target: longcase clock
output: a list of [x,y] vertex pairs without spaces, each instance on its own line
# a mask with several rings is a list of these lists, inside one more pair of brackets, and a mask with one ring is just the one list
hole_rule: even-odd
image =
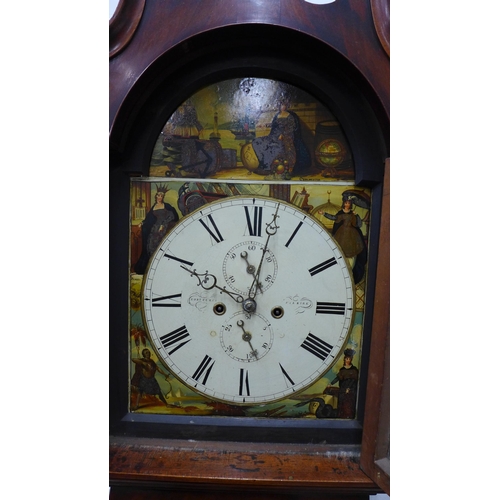
[[230,495],[301,498],[323,493],[335,498],[364,498],[388,488],[388,204],[388,12],[383,2],[336,2],[317,6],[301,0],[258,2],[190,1],[121,2],[110,24],[110,476],[112,498],[161,495],[163,490],[204,497]]

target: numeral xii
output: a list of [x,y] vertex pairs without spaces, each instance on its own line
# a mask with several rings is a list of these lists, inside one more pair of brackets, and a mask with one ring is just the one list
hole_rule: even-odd
[[250,213],[250,209],[248,206],[244,206],[245,213],[247,225],[249,232],[250,236],[261,236],[262,232],[262,207],[253,207],[253,218]]

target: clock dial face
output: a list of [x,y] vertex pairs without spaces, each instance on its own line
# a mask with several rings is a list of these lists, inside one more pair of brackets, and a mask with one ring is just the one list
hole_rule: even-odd
[[233,404],[249,405],[270,402],[285,398],[304,389],[323,376],[341,352],[350,332],[355,312],[355,291],[350,269],[341,250],[328,231],[312,217],[290,204],[275,199],[235,196],[209,204],[183,218],[169,233],[152,256],[143,281],[142,302],[144,321],[152,344],[159,356],[177,378],[196,391],[210,398]]

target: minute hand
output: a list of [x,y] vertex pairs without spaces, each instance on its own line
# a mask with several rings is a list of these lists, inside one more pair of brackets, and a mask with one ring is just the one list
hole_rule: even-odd
[[267,237],[265,245],[262,251],[262,256],[260,260],[259,264],[252,283],[249,290],[249,298],[254,299],[257,293],[257,290],[262,287],[261,283],[259,282],[259,278],[261,270],[265,255],[266,254],[270,238],[276,233],[279,227],[276,222],[278,212],[280,204],[278,204],[272,220],[270,223],[266,223],[266,229]]

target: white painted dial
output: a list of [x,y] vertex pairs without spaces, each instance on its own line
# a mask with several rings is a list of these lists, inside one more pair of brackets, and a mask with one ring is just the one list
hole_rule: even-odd
[[341,352],[349,334],[354,317],[355,292],[350,268],[337,244],[328,231],[315,219],[291,204],[270,198],[235,196],[208,204],[185,217],[170,231],[152,257],[143,281],[142,299],[144,322],[152,344],[158,355],[177,378],[196,391],[210,398],[233,404],[258,404],[283,399],[306,388],[324,375]]

